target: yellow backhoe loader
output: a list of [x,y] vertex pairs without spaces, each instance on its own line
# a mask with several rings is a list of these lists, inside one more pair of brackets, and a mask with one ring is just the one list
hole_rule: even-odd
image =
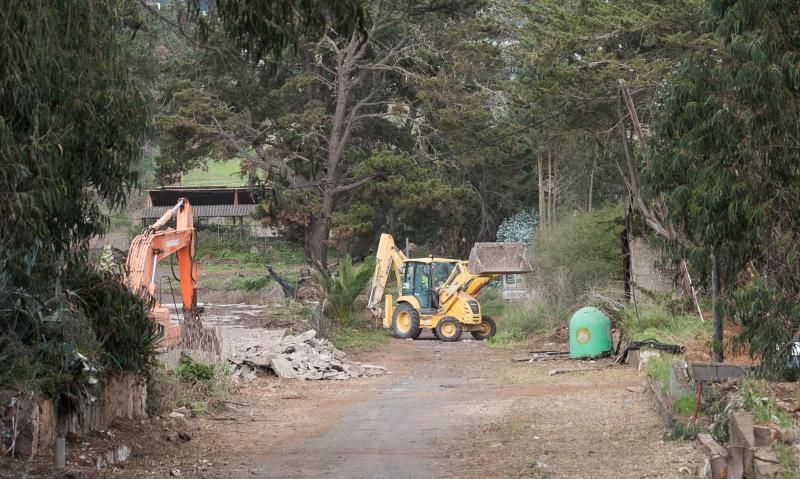
[[[475,243],[468,261],[433,257],[421,258],[409,258],[397,248],[391,235],[382,234],[378,246],[375,269],[369,292],[368,307],[376,318],[383,320],[383,326],[391,329],[395,337],[416,339],[424,329],[430,329],[442,341],[457,341],[464,332],[470,332],[475,339],[482,340],[490,338],[496,334],[496,325],[494,321],[481,313],[481,307],[475,297],[480,290],[493,279],[502,274],[525,273],[532,271],[522,243]],[[393,273],[399,294],[396,303],[391,294],[384,294],[388,279]]]

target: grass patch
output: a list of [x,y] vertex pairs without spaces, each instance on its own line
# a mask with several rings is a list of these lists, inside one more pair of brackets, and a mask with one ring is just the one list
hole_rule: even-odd
[[664,441],[694,441],[696,438],[698,433],[702,432],[702,428],[695,424],[687,425],[677,420],[672,420],[670,424],[670,430],[664,437]]
[[516,302],[505,305],[503,320],[498,322],[498,330],[496,336],[490,339],[489,347],[505,347],[514,345],[524,340],[531,335],[547,330],[555,325],[564,323],[567,318],[567,311],[552,310],[544,306],[534,307],[528,303]]
[[181,186],[240,186],[246,183],[241,176],[241,160],[229,160],[227,161],[209,161],[204,168],[198,168],[190,171],[183,175],[181,182]]
[[796,464],[795,459],[794,448],[790,445],[784,443],[780,441],[777,441],[772,445],[776,452],[777,457],[782,469],[784,479],[800,479],[800,464]]
[[337,348],[348,351],[353,351],[362,352],[374,350],[389,343],[390,333],[388,329],[367,329],[345,328],[337,328],[330,335],[330,339]]
[[743,408],[753,412],[755,421],[760,424],[765,424],[769,422],[774,422],[783,427],[787,427],[792,425],[791,420],[785,411],[779,407],[774,396],[768,388],[766,381],[753,378],[747,378],[742,384],[740,391],[740,396]]
[[711,321],[701,322],[697,316],[683,315],[673,315],[657,307],[642,305],[639,309],[639,318],[632,307],[625,308],[621,313],[621,328],[630,340],[638,340],[655,339],[663,343],[680,344],[692,340],[710,338]]
[[648,360],[646,364],[647,368],[647,374],[654,380],[659,382],[665,390],[668,390],[673,358],[673,355],[663,355],[659,357],[653,357]]
[[152,416],[163,415],[180,407],[185,407],[196,412],[204,411],[204,403],[208,400],[222,401],[230,397],[232,385],[232,367],[228,362],[222,361],[207,363],[198,362],[185,355],[180,358],[178,366],[173,370],[168,369],[162,364],[154,368],[148,382],[147,407],[148,414]]
[[695,402],[694,398],[690,396],[685,396],[674,399],[672,403],[672,411],[682,415],[687,416],[692,414],[694,410]]

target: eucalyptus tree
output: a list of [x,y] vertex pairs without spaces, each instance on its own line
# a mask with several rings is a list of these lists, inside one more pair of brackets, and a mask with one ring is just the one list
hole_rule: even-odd
[[749,344],[751,353],[763,358],[767,366],[777,366],[780,356],[775,346],[785,343],[797,327],[797,306],[800,296],[798,269],[798,170],[800,163],[800,122],[797,109],[800,105],[800,21],[795,4],[779,1],[712,1],[708,2],[710,23],[721,47],[696,51],[687,57],[667,81],[660,97],[652,135],[653,162],[646,168],[645,185],[653,195],[666,194],[671,216],[684,240],[676,249],[678,255],[686,255],[707,280],[710,276],[715,294],[714,317],[714,352],[716,360],[722,360],[722,317],[717,295],[724,294],[729,315],[742,321],[741,344]]

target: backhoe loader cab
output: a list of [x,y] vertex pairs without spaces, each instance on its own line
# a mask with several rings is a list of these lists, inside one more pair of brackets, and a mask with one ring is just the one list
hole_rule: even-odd
[[[492,319],[481,314],[481,307],[475,297],[482,287],[501,274],[529,272],[531,269],[521,243],[477,243],[470,254],[470,261],[431,257],[408,259],[395,245],[391,235],[382,234],[376,256],[376,265],[369,293],[368,307],[377,318],[382,318],[384,327],[391,328],[397,338],[418,338],[423,329],[430,329],[440,339],[446,341],[457,341],[464,332],[470,332],[476,340],[488,339],[496,334],[496,325]],[[387,281],[392,274],[395,278],[399,296],[396,301],[390,294],[384,294]],[[471,261],[476,267],[470,268]]]

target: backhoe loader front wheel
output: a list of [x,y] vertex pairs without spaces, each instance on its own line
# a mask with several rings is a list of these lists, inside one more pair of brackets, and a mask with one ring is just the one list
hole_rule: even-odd
[[479,329],[475,330],[471,332],[472,336],[477,340],[486,340],[492,338],[496,333],[496,325],[495,321],[491,318],[487,316],[483,316],[482,321],[479,325]]
[[403,339],[409,338],[416,339],[420,334],[420,321],[418,312],[413,307],[405,303],[401,303],[395,310],[392,317],[392,330],[395,337]]
[[454,342],[459,340],[462,334],[462,325],[458,320],[452,317],[445,317],[438,322],[436,329],[437,334],[440,340],[447,342]]

